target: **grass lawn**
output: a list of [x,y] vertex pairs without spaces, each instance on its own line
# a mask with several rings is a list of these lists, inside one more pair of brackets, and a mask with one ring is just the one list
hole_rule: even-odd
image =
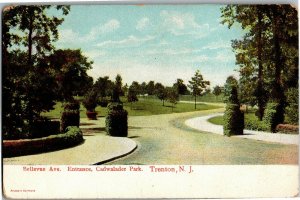
[[[186,103],[179,103],[174,106],[172,111],[172,104],[168,102],[165,102],[165,106],[163,106],[161,101],[156,99],[148,98],[140,98],[138,102],[132,103],[127,103],[124,99],[120,99],[124,102],[124,107],[128,112],[129,116],[144,116],[148,115],[167,114],[174,113],[189,112],[203,110],[207,110],[211,109],[220,108],[219,106],[203,104],[197,104],[197,110],[194,109],[194,104]],[[47,117],[54,118],[60,118],[62,110],[63,110],[62,103],[58,101],[54,108],[54,110],[49,111],[51,112],[42,113],[42,115]],[[104,107],[97,106],[96,110],[98,113],[98,117],[102,117],[106,116],[107,112],[107,108],[102,108]],[[81,104],[80,111],[80,117],[82,118],[86,117],[86,109]]]

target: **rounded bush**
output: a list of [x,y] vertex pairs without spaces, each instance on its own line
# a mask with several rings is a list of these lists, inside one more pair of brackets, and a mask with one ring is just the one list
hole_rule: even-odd
[[266,107],[265,112],[263,119],[263,121],[267,127],[268,130],[272,132],[276,132],[276,126],[284,121],[284,113],[283,106],[276,102],[269,102]]
[[226,107],[226,109],[223,117],[224,125],[223,127],[224,135],[228,136],[235,135],[241,135],[243,134],[244,124],[244,114],[245,113],[241,112],[240,107],[238,104],[227,104]]
[[123,109],[123,105],[120,103],[112,103],[108,105],[108,113],[106,119],[106,130],[108,135],[120,137],[127,137],[128,133],[128,113],[127,111]]

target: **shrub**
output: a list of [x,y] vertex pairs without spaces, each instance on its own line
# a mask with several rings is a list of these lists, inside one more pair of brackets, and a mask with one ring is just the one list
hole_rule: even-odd
[[68,126],[75,126],[79,127],[80,121],[80,110],[79,112],[80,104],[77,102],[73,102],[71,103],[67,103],[64,108],[64,110],[61,117],[61,132],[64,132]]
[[240,111],[240,106],[237,104],[228,104],[227,103],[226,108],[223,118],[224,122],[223,130],[224,128],[224,135],[228,136],[235,135],[241,135],[243,134],[244,124],[244,113]]
[[276,127],[276,131],[283,133],[292,134],[299,134],[299,126],[288,124],[278,124]]
[[281,103],[273,102],[269,102],[266,107],[265,112],[263,119],[263,121],[267,127],[268,131],[275,132],[276,132],[276,127],[278,124],[283,122],[284,118],[284,114],[283,107],[279,104]]
[[266,125],[263,121],[259,121],[259,119],[255,116],[257,115],[253,115],[249,114],[247,116],[246,114],[245,121],[245,129],[251,130],[264,131],[268,131],[268,127]]
[[108,113],[106,119],[106,130],[109,135],[114,136],[123,137],[127,137],[128,133],[128,125],[127,118],[128,120],[128,115],[127,111],[123,109],[123,105],[120,103],[110,103],[108,106]]
[[298,124],[299,117],[298,102],[299,99],[297,98],[299,97],[298,88],[290,88],[286,94],[287,100],[288,107],[287,105],[285,112],[287,116],[287,122],[293,124]]

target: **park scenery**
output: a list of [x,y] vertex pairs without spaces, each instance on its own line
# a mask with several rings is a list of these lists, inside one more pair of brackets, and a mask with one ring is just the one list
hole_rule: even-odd
[[117,165],[203,165],[208,164],[221,165],[298,164],[298,54],[298,12],[292,5],[56,5],[22,5],[4,7],[2,15],[2,155],[4,165],[92,165],[96,164]]

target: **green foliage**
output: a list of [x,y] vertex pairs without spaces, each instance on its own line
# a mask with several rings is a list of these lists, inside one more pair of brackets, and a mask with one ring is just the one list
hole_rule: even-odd
[[240,106],[237,104],[227,104],[226,107],[223,118],[224,122],[223,131],[224,129],[224,135],[228,136],[235,135],[241,135],[243,134],[244,124],[244,113],[240,111]]
[[171,88],[166,88],[167,92],[167,97],[168,101],[172,104],[172,112],[175,105],[179,99],[179,95],[177,90],[178,89],[173,87]]
[[127,137],[128,133],[128,125],[127,118],[128,120],[128,115],[127,111],[123,109],[123,105],[120,103],[110,103],[108,106],[108,111],[105,123],[106,123],[106,131],[108,135],[120,137]]
[[127,96],[127,102],[131,103],[134,102],[138,101],[137,94],[137,90],[134,85],[131,85],[129,88]]
[[239,104],[238,95],[238,83],[236,79],[232,76],[229,76],[226,81],[224,88],[224,102],[227,103],[235,104]]
[[122,89],[122,79],[120,75],[118,74],[116,77],[113,89],[112,97],[112,101],[115,102],[121,102],[120,100],[120,96],[121,96],[123,92]]
[[99,77],[96,82],[95,81],[94,87],[97,91],[100,98],[112,97],[114,84],[111,80],[110,81],[108,76],[104,76],[106,77]]
[[74,126],[79,127],[80,121],[80,115],[79,108],[80,106],[78,102],[73,102],[65,105],[64,110],[62,113],[61,118],[61,132],[62,132],[66,131],[67,127],[72,126]]
[[189,82],[188,88],[189,86],[190,90],[191,88],[192,94],[195,98],[195,110],[196,108],[196,102],[197,96],[201,96],[207,87],[210,83],[211,82],[207,81],[204,80],[202,75],[199,70],[197,70],[194,75]]
[[216,85],[213,89],[213,92],[212,92],[215,96],[219,96],[223,91],[223,88],[217,85],[217,87]]
[[299,108],[298,110],[299,95],[298,88],[290,88],[287,92],[286,99],[287,97],[287,104],[288,104],[285,111],[288,120],[287,121],[292,124],[298,124],[299,118]]
[[158,98],[159,99],[163,102],[163,106],[164,106],[164,102],[167,97],[167,92],[165,87],[160,83],[156,83],[155,86],[155,90],[154,92],[155,94]]
[[272,132],[276,132],[276,126],[280,123],[282,123],[284,119],[283,114],[283,110],[281,105],[279,104],[281,103],[273,102],[269,102],[266,107],[265,112],[263,119],[263,121],[268,128],[268,130]]
[[185,85],[183,80],[181,79],[177,79],[175,83],[173,84],[173,88],[176,88],[178,94],[181,95],[185,95],[189,93],[186,85]]
[[51,68],[55,70],[55,78],[57,85],[57,92],[59,95],[60,100],[65,100],[69,101],[73,100],[73,96],[78,95],[83,95],[85,91],[92,87],[93,81],[92,77],[87,75],[87,70],[91,69],[91,66],[93,62],[89,61],[87,57],[83,56],[80,49],[75,50],[67,49],[62,50],[55,50],[54,53],[49,56],[49,59]]

